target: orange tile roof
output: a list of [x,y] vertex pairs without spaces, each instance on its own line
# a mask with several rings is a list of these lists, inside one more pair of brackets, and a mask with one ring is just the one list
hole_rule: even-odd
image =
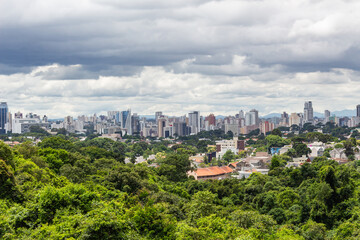
[[234,162],[229,164],[234,167],[235,169],[238,162]]
[[211,167],[205,168],[200,168],[196,170],[195,171],[196,175],[199,176],[214,176],[221,175],[225,174],[230,173],[233,171],[230,167],[226,166],[219,167],[215,166]]

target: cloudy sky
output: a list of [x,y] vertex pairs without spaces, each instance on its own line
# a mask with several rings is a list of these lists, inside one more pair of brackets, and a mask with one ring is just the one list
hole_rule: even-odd
[[240,110],[258,109],[261,115],[273,112],[302,112],[304,100],[313,100],[314,111],[352,109],[360,102],[360,0],[213,0],[119,0],[0,0],[0,101],[7,101],[12,112],[21,111],[46,114],[53,118],[72,115],[100,113],[110,110],[124,110],[128,108],[142,114],[152,114],[156,111],[162,111],[167,114],[184,114],[198,109],[203,113],[234,114]]

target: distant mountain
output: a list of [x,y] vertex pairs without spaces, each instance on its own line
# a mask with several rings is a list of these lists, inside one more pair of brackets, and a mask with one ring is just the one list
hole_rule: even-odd
[[356,116],[356,109],[352,110],[344,110],[331,112],[331,116],[332,115],[334,114],[335,116],[342,117],[347,116],[349,117]]
[[[348,110],[343,110],[330,112],[332,117],[332,115],[334,115],[338,117],[349,117],[356,116],[356,109],[352,110],[346,109]],[[264,118],[281,117],[281,114],[279,113],[271,113],[260,117],[263,118]],[[324,113],[316,112],[314,112],[314,117],[320,118],[324,118]]]
[[155,119],[155,115],[139,115],[140,118],[146,117],[144,118],[148,119]]
[[261,118],[270,118],[277,117],[281,117],[281,114],[279,113],[271,113],[264,116],[261,116]]

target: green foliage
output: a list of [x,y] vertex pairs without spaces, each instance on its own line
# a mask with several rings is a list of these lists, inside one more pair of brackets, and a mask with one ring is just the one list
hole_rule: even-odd
[[226,162],[224,163],[228,164],[232,161],[235,160],[236,156],[231,150],[227,150],[223,156],[222,159]]
[[282,134],[280,129],[278,128],[274,128],[276,129],[272,130],[271,135],[276,135],[280,137],[282,137]]
[[[286,163],[299,154],[308,151],[305,142],[319,139],[324,136],[313,132],[292,138],[294,149],[286,154],[274,156],[269,164],[271,169],[268,175],[253,172],[248,179],[232,179],[197,181],[187,177],[187,172],[192,169],[188,156],[203,148],[207,141],[197,140],[203,133],[187,138],[187,143],[175,145],[171,148],[167,147],[170,143],[166,141],[149,143],[134,141],[126,144],[98,138],[90,138],[85,141],[68,140],[63,136],[46,138],[37,147],[28,141],[13,148],[0,143],[0,239],[245,239],[287,239],[360,239],[360,215],[360,160],[341,165],[324,157],[315,158],[312,163],[305,163],[297,168],[285,168]],[[126,156],[137,156],[145,154],[157,153],[156,160],[158,167],[149,167],[147,163],[135,164],[124,164],[122,160]],[[284,139],[276,135],[269,135],[267,139],[262,136],[252,144],[258,149],[279,144],[289,144],[290,140]],[[225,134],[220,131],[213,131],[208,139],[214,139]],[[356,143],[352,138],[342,143],[352,149]],[[235,156],[225,156],[224,160],[232,160]]]
[[187,177],[187,172],[191,170],[191,163],[187,154],[169,154],[165,158],[160,160],[160,166],[158,170],[159,175],[164,176],[166,176],[169,180],[174,181],[181,181],[186,179]]
[[277,135],[268,135],[266,138],[268,148],[277,147],[283,147],[285,145],[289,144],[289,141],[285,139],[284,140],[281,136]]

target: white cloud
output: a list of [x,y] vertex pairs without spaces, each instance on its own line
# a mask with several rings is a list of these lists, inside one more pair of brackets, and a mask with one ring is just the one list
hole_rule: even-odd
[[17,0],[0,1],[0,79],[2,86],[0,94],[15,109],[47,112],[56,117],[68,114],[88,113],[116,108],[123,109],[129,106],[141,113],[149,114],[158,110],[179,113],[197,109],[207,112],[231,113],[241,108],[257,107],[264,112],[301,110],[303,101],[312,99],[320,111],[325,108],[333,109],[353,108],[359,81],[360,35],[360,5],[359,1],[323,0],[284,0],[248,1],[220,0],[216,1],[198,0],[175,0],[171,1],[151,0],[116,1],[104,0],[81,0],[76,2],[68,0],[34,1]]
[[[333,69],[328,72],[307,72],[283,75],[272,81],[256,81],[257,73],[248,76],[206,75],[195,73],[177,73],[168,71],[161,67],[145,67],[140,73],[125,77],[111,76],[101,76],[96,79],[81,79],[65,80],[57,79],[47,80],[42,77],[54,72],[59,76],[75,67],[56,64],[41,66],[28,73],[8,75],[0,75],[0,82],[6,87],[1,90],[1,95],[6,97],[13,112],[19,110],[35,111],[55,118],[70,115],[90,114],[114,109],[121,110],[131,107],[134,111],[143,114],[151,114],[160,110],[169,114],[184,114],[192,110],[199,110],[205,113],[214,112],[220,114],[230,114],[242,109],[258,108],[262,114],[277,111],[301,111],[303,101],[313,99],[315,110],[351,108],[355,105],[354,101],[360,89],[360,85],[355,83],[360,80],[360,73],[346,69]],[[229,68],[235,63],[244,64],[237,55]],[[265,74],[259,69],[259,74]],[[324,89],[324,82],[328,83]]]

